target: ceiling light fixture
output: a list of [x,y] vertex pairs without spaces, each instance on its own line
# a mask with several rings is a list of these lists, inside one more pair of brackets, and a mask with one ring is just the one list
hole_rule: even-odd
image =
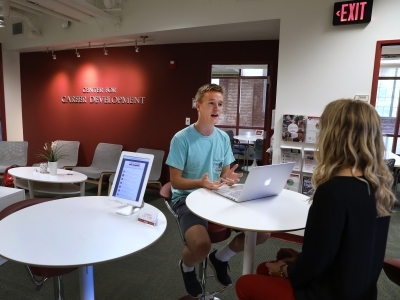
[[139,36],[143,39],[143,43],[145,43],[145,39],[149,37],[146,35],[142,35],[144,36]]
[[139,51],[139,47],[137,45],[137,40],[135,40],[135,52],[138,53]]
[[52,57],[55,61],[56,57],[56,53],[55,55],[53,49],[52,52]]
[[5,27],[5,23],[4,18],[2,15],[0,18],[0,27]]
[[105,42],[103,45],[103,49],[104,55],[108,55],[108,51],[105,46]]
[[78,51],[76,46],[76,55],[79,59],[80,55]]

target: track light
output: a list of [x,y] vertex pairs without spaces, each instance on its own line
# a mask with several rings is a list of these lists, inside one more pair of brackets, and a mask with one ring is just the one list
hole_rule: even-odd
[[78,51],[76,46],[76,55],[79,59],[80,55]]
[[103,44],[103,49],[104,55],[108,55],[108,51],[105,46],[105,44]]
[[144,36],[140,36],[143,40],[143,45],[145,43],[145,39],[149,37],[146,35],[142,35]]
[[139,51],[139,47],[137,45],[137,40],[135,40],[135,52],[138,53]]
[[55,61],[56,57],[56,53],[55,55],[53,49],[52,52],[52,57]]

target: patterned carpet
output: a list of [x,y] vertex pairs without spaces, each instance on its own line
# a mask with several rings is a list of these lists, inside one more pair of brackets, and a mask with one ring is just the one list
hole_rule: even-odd
[[[174,219],[166,209],[163,200],[159,198],[157,191],[147,190],[145,197],[145,201],[157,207],[166,215],[168,224],[166,232],[156,243],[142,251],[122,259],[94,266],[96,300],[122,300],[131,299],[154,300],[174,300],[178,299],[186,294],[178,267],[178,262],[181,256],[182,246],[177,228]],[[23,266],[13,262],[8,262],[0,267],[0,300],[33,300],[54,299],[52,279],[48,281],[40,291],[36,292],[34,284],[30,280]],[[386,258],[400,257],[399,245],[400,229],[400,206],[396,206],[392,217],[387,248]],[[300,250],[300,246],[292,243],[274,239],[269,239],[265,244],[257,247],[255,261],[256,265],[266,260],[272,259],[279,248],[284,247],[291,247]],[[383,300],[399,299],[400,287],[389,281],[383,272],[378,281],[379,294],[378,299]],[[65,296],[66,300],[79,300],[79,277],[77,271],[64,276]],[[234,282],[240,277],[242,266],[242,254],[238,254],[230,260],[231,276]],[[233,286],[218,296],[219,298],[232,300],[237,299]],[[210,279],[207,289],[215,290],[219,288],[214,279]],[[87,195],[96,194],[96,188],[91,188],[87,191]],[[215,248],[220,248],[224,243],[214,245]],[[28,250],[35,245],[27,245]],[[106,194],[106,188],[102,192]]]

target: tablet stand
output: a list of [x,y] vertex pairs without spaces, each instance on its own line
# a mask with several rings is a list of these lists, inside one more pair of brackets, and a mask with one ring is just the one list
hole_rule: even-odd
[[126,206],[116,211],[116,213],[122,215],[126,216],[130,216],[140,211],[140,209],[144,206],[144,202],[141,203],[143,204],[139,207],[134,206],[130,205],[126,205]]

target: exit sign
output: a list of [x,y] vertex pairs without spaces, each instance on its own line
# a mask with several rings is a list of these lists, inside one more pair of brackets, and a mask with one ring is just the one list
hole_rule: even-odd
[[352,1],[338,2],[334,3],[333,26],[334,26],[365,23],[369,23],[371,20],[373,0],[366,1]]

